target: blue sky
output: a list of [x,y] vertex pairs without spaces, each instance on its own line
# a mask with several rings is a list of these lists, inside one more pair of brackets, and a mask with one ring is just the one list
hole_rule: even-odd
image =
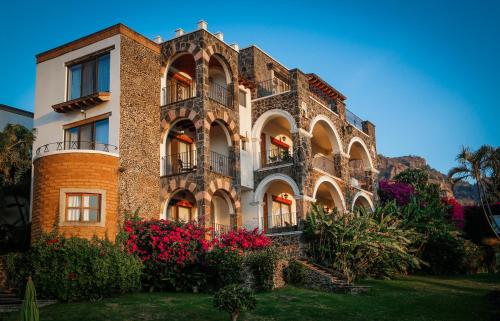
[[219,1],[205,1],[203,5],[187,1],[17,1],[0,2],[0,37],[2,45],[0,52],[0,102],[33,111],[35,72],[35,54],[120,22],[151,38],[157,35],[170,38],[178,26],[188,31],[195,29],[197,20],[206,19],[210,32],[223,31],[227,42],[236,42],[242,47],[252,44],[258,45],[289,68],[297,67],[305,72],[315,72],[347,96],[347,107],[362,118],[372,121],[377,127],[378,152],[388,156],[417,155],[425,157],[432,166],[446,172],[454,163],[454,158],[462,144],[475,148],[483,144],[500,145],[500,1],[315,1]]

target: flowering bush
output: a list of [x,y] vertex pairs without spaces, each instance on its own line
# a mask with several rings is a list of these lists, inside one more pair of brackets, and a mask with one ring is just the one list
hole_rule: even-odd
[[125,221],[124,230],[128,237],[125,242],[125,246],[128,252],[137,255],[144,264],[143,285],[164,289],[189,290],[197,288],[205,282],[201,270],[201,264],[205,254],[213,244],[206,240],[207,229],[195,223],[182,224],[165,220],[145,220],[135,219]]
[[379,183],[379,188],[378,192],[382,203],[385,203],[392,200],[396,201],[398,205],[403,206],[407,204],[410,200],[411,196],[414,194],[415,190],[413,186],[407,183],[399,182],[395,181],[381,180]]
[[235,231],[231,231],[221,236],[220,240],[218,243],[218,247],[222,248],[225,247],[229,247],[235,249],[239,249],[245,251],[250,251],[262,249],[266,248],[271,246],[271,241],[263,232],[259,232],[257,228],[251,231],[241,228]]
[[449,198],[444,197],[446,198],[442,198],[442,202],[448,207],[448,213],[450,216],[456,227],[462,229],[464,228],[464,209],[460,203],[454,198],[453,197]]

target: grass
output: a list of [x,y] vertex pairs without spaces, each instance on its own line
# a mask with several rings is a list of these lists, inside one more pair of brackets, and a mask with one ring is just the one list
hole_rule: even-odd
[[[271,292],[259,294],[256,310],[244,314],[241,320],[280,320],[287,321],[298,320],[302,321],[317,320],[409,320],[416,321],[439,320],[475,320],[500,320],[500,308],[489,301],[486,295],[493,290],[500,290],[500,275],[484,275],[445,277],[412,276],[394,280],[376,280],[362,282],[373,287],[369,293],[360,295],[333,294],[292,287],[288,287]],[[53,305],[41,309],[41,320],[63,321],[94,320],[126,321],[131,320],[178,320],[182,321],[211,320],[229,320],[228,316],[212,307],[212,296],[205,294],[171,293],[137,293],[107,299],[97,302],[70,303]],[[8,320],[17,320],[18,312],[4,316]]]

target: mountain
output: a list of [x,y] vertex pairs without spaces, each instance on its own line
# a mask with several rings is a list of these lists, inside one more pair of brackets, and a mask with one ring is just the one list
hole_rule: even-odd
[[438,184],[447,196],[453,196],[463,205],[469,205],[474,203],[476,199],[475,186],[467,182],[460,182],[452,189],[451,185],[448,181],[446,175],[429,166],[424,158],[412,155],[397,157],[386,157],[382,155],[378,155],[379,163],[379,179],[392,179],[399,173],[408,168],[420,168],[427,169],[429,174],[429,182]]

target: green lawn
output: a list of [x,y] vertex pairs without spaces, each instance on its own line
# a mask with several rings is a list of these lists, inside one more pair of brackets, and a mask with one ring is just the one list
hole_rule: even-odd
[[[487,299],[486,294],[493,290],[500,290],[500,275],[478,275],[458,277],[427,277],[415,276],[389,281],[375,280],[362,283],[373,287],[369,293],[360,295],[332,294],[290,287],[258,295],[257,310],[244,314],[241,320],[298,320],[302,321],[313,320],[408,320],[416,321],[433,320],[500,320],[500,308]],[[139,293],[107,299],[94,303],[90,302],[65,304],[58,304],[41,309],[41,320],[62,320],[66,321],[87,320],[114,320],[118,321],[135,320],[228,320],[227,316],[213,308],[211,296],[203,294],[165,293]],[[7,320],[16,320],[17,314],[7,315]]]

